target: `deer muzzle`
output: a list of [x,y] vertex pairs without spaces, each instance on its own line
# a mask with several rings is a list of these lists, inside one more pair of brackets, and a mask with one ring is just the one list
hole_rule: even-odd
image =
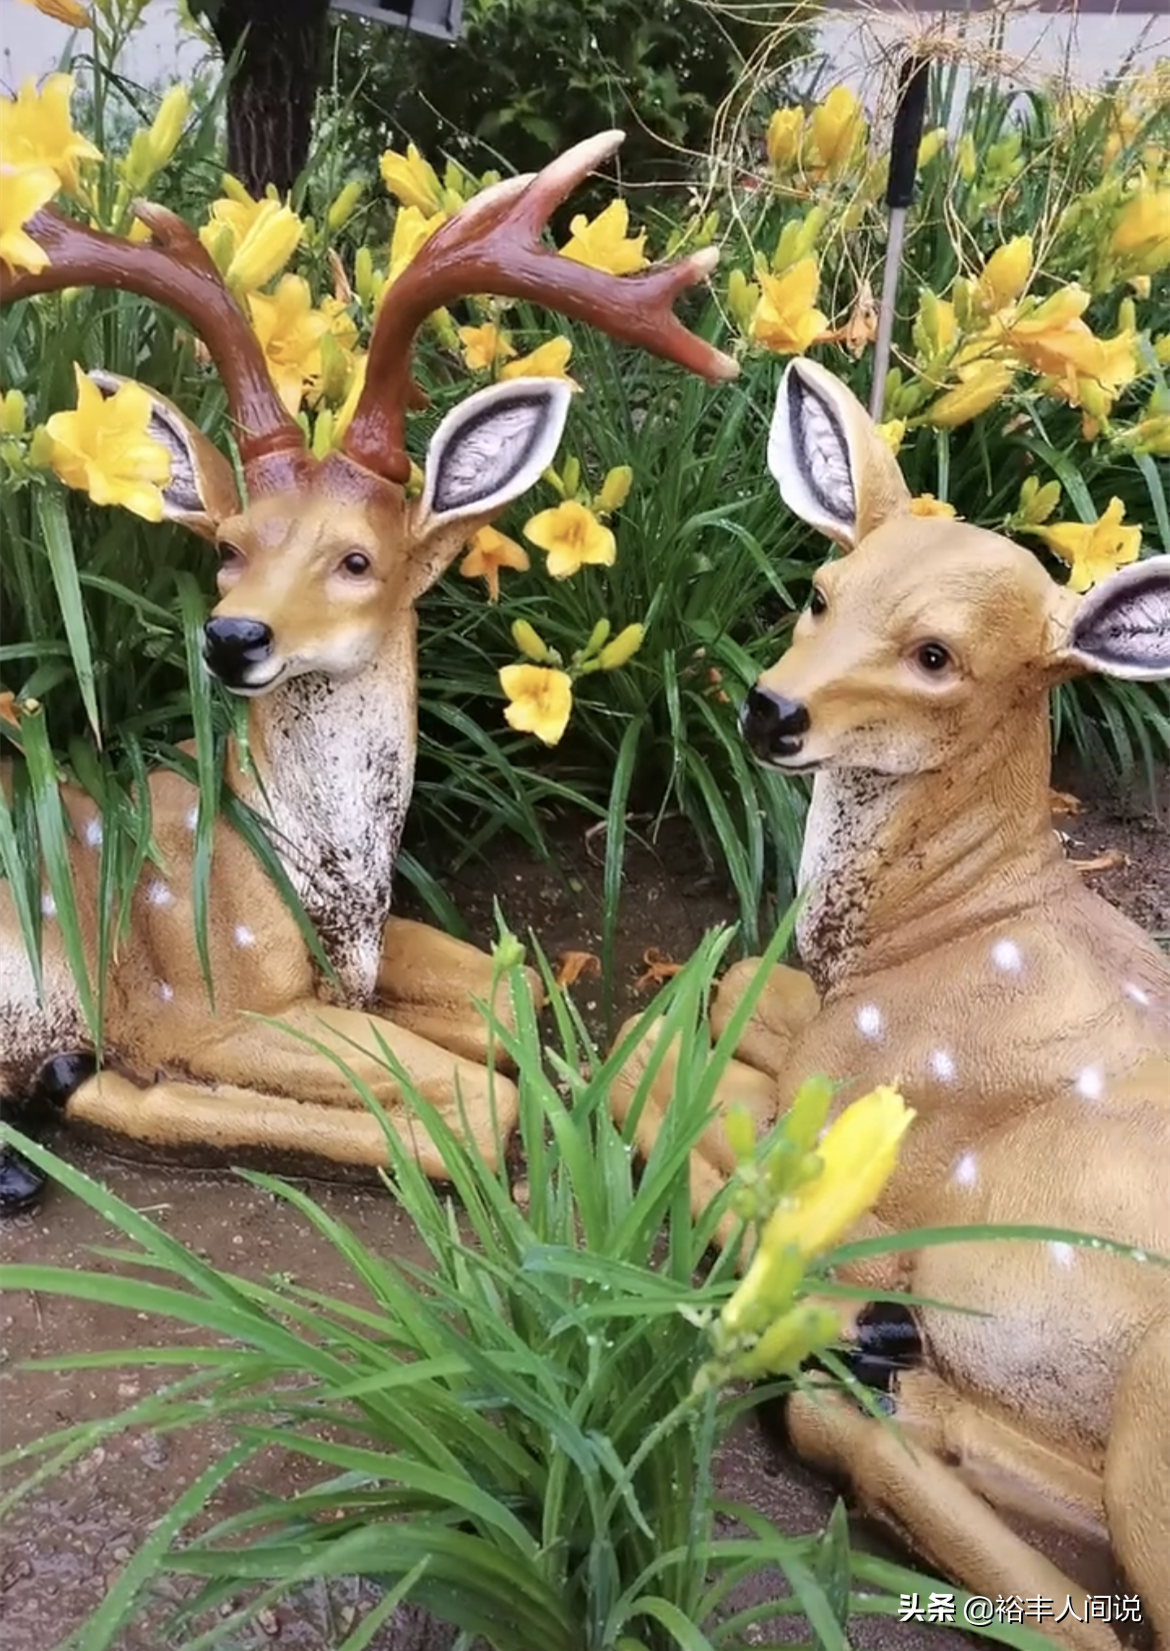
[[203,655],[209,670],[231,689],[261,688],[271,675],[274,636],[271,628],[264,622],[247,618],[211,617],[204,624]]
[[806,705],[757,685],[750,690],[741,713],[741,729],[754,756],[761,762],[771,765],[795,768],[800,767],[805,736],[810,728],[810,717]]

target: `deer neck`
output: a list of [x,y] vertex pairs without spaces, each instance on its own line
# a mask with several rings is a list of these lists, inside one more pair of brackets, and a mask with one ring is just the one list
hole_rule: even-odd
[[1071,877],[1051,827],[1049,722],[1046,698],[1032,706],[1019,708],[989,734],[984,746],[950,767],[932,773],[889,776],[861,770],[824,771],[815,777],[798,880],[804,901],[796,928],[803,963],[822,993],[850,979],[895,966],[1048,900]]
[[231,786],[259,813],[337,977],[339,1001],[357,1006],[369,1001],[375,990],[384,926],[391,909],[393,873],[413,786],[417,731],[417,680],[413,624],[406,638],[363,673],[344,681],[318,674],[298,676],[271,694],[249,701],[248,732],[251,773],[245,773],[234,755],[229,774]]

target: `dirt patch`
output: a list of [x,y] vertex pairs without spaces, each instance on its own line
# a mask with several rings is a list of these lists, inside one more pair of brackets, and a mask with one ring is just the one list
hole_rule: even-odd
[[[45,1651],[78,1626],[172,1499],[224,1448],[225,1439],[208,1430],[159,1438],[141,1433],[110,1441],[21,1504],[8,1521],[0,1567],[0,1636],[7,1651]],[[53,1144],[216,1266],[258,1280],[279,1272],[332,1294],[342,1289],[329,1251],[287,1205],[220,1172],[204,1175],[128,1164],[65,1135]],[[4,1302],[0,1405],[5,1449],[73,1423],[115,1413],[161,1376],[116,1370],[32,1374],[16,1368],[24,1360],[100,1348],[136,1347],[161,1335],[154,1326],[106,1308],[52,1297],[10,1295]],[[585,975],[572,990],[593,1029],[643,1007],[648,997],[638,986],[647,949],[681,962],[711,926],[735,920],[735,904],[725,880],[703,861],[678,823],[668,822],[654,844],[630,842],[614,961],[614,1001],[608,1018],[598,980]],[[526,852],[493,844],[490,865],[445,880],[477,940],[491,940],[493,895],[516,933],[534,930],[551,959],[569,951],[601,951],[603,905],[600,847],[579,820],[562,820],[556,830],[557,866],[537,865]],[[1094,885],[1157,936],[1170,935],[1170,850],[1163,820],[1170,809],[1170,781],[1159,785],[1153,814],[1149,798],[1067,770],[1057,782],[1081,800],[1080,812],[1059,818],[1074,858],[1091,860],[1116,850],[1118,862],[1092,878]],[[720,1490],[729,1500],[754,1506],[792,1533],[821,1530],[832,1506],[832,1495],[750,1426],[739,1431],[723,1455]],[[42,1209],[0,1228],[0,1252],[6,1260],[76,1268],[108,1265],[87,1254],[87,1246],[112,1241],[100,1218],[75,1200],[53,1191]],[[240,1649],[274,1644],[286,1651],[333,1651],[351,1629],[368,1595],[358,1586],[332,1586],[303,1594],[239,1637]],[[382,1253],[419,1259],[418,1241],[399,1211],[379,1190],[313,1182],[313,1197]],[[956,1640],[943,1629],[872,1618],[859,1621],[853,1638],[868,1651],[939,1651]],[[288,1462],[261,1459],[208,1507],[216,1518],[245,1505],[256,1487],[286,1492],[292,1483]],[[163,1651],[157,1617],[124,1635],[118,1651]],[[422,1646],[416,1624],[404,1623],[375,1641],[374,1651]],[[788,1624],[774,1638],[800,1637]]]

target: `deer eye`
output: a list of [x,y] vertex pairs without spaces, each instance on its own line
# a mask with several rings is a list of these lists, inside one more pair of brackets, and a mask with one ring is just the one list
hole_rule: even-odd
[[808,602],[808,612],[815,617],[819,617],[826,612],[828,605],[827,599],[820,587],[812,586]]
[[915,651],[915,661],[921,669],[932,675],[939,674],[950,666],[952,661],[949,651],[939,642],[929,641],[918,646]]
[[227,568],[242,562],[243,558],[242,553],[237,546],[227,542],[220,542],[217,548],[221,568]]
[[344,557],[341,564],[342,569],[348,574],[354,577],[360,577],[368,573],[370,566],[370,558],[364,553],[354,551]]

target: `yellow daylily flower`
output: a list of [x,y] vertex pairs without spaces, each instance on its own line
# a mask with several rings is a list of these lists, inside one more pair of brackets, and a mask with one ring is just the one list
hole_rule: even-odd
[[1049,309],[1050,300],[1026,317],[993,317],[989,336],[1011,351],[1017,359],[1053,381],[1056,393],[1076,406],[1087,399],[1110,404],[1117,394],[1139,375],[1135,332],[1125,327],[1111,339],[1099,339],[1079,316],[1089,299],[1082,289],[1071,289],[1061,306]]
[[87,493],[96,505],[118,505],[149,521],[159,522],[164,514],[161,488],[171,480],[171,457],[166,447],[148,434],[152,411],[151,397],[141,385],[128,381],[107,398],[76,363],[77,409],[54,414],[34,439],[35,462],[46,464],[67,486]]
[[506,721],[517,731],[531,733],[548,746],[556,745],[564,734],[572,709],[572,684],[569,675],[561,670],[535,664],[518,664],[500,668],[499,675],[500,686],[510,702],[505,711]]
[[902,1139],[915,1115],[895,1088],[880,1086],[845,1108],[825,1131],[815,1150],[820,1162],[819,1172],[782,1198],[766,1222],[753,1261],[720,1315],[721,1328],[732,1335],[758,1328],[759,1305],[788,1298],[806,1263],[828,1252],[876,1202],[894,1172]]
[[861,105],[846,86],[836,86],[812,111],[809,123],[811,146],[822,166],[832,173],[838,172],[847,165],[864,130],[865,123]]
[[92,19],[88,11],[75,0],[22,0],[25,4],[30,6],[45,16],[76,29],[86,29],[92,27]]
[[199,238],[228,284],[239,292],[251,293],[264,286],[283,269],[301,242],[305,230],[302,221],[289,207],[270,197],[256,200],[240,189],[243,199],[225,195],[211,205],[208,223],[198,230]]
[[445,213],[437,212],[428,217],[415,205],[403,205],[395,214],[389,253],[389,268],[383,292],[395,281],[414,258],[427,239],[447,221]]
[[57,73],[46,76],[39,90],[32,79],[26,81],[15,98],[0,97],[0,164],[14,168],[49,167],[56,173],[62,189],[75,197],[81,194],[80,168],[87,163],[100,160],[102,152],[74,129],[71,122],[70,103],[75,83],[72,74]]
[[610,202],[596,218],[590,220],[582,213],[570,221],[570,240],[559,250],[562,256],[596,269],[617,275],[632,273],[645,268],[649,262],[644,250],[646,235],[644,230],[633,237],[628,237],[629,214],[626,202],[619,197]]
[[494,324],[486,323],[477,327],[466,326],[458,328],[458,337],[461,345],[464,363],[470,371],[490,370],[499,363],[515,356],[516,352],[506,332]]
[[801,145],[804,134],[805,118],[803,110],[799,108],[779,108],[772,114],[766,133],[766,148],[769,164],[779,172],[791,171],[799,160]]
[[613,532],[586,506],[573,499],[566,499],[553,508],[540,512],[525,524],[523,531],[526,538],[547,554],[547,569],[552,578],[562,579],[572,576],[584,565],[612,566],[616,558],[616,541]]
[[406,207],[414,209],[426,217],[445,210],[446,202],[443,188],[433,168],[423,158],[414,144],[408,144],[405,156],[392,150],[385,153],[380,159],[380,172],[387,189]]
[[460,575],[467,579],[482,578],[487,586],[489,603],[495,604],[499,597],[499,573],[502,568],[523,572],[530,567],[529,555],[518,543],[490,526],[483,526],[477,530],[470,540],[467,552],[459,566]]
[[176,83],[165,95],[149,128],[143,128],[134,134],[120,168],[129,190],[140,193],[170,160],[179,141],[190,110],[190,98],[185,86]]
[[799,355],[804,353],[813,342],[828,326],[828,318],[815,307],[819,289],[819,271],[816,259],[810,256],[801,259],[778,277],[759,271],[761,298],[752,319],[749,334],[751,340],[777,353]]
[[1077,592],[1084,592],[1123,566],[1137,560],[1140,554],[1141,530],[1138,526],[1122,526],[1125,512],[1124,502],[1113,496],[1104,514],[1093,524],[1067,523],[1033,529],[1051,550],[1070,566],[1069,588]]
[[956,518],[957,512],[952,504],[939,500],[928,492],[911,499],[909,506],[910,515],[918,517]]
[[570,340],[561,335],[537,347],[526,356],[510,361],[500,369],[497,376],[502,380],[526,377],[551,378],[562,379],[576,392],[579,387],[566,371],[573,347]]
[[308,284],[302,277],[288,274],[282,278],[273,294],[247,294],[253,329],[259,339],[271,375],[283,405],[294,415],[298,412],[305,391],[314,387],[322,372],[322,338],[331,332],[343,348],[355,338],[352,325],[337,302],[329,299],[318,309],[314,308]]
[[58,190],[60,181],[57,172],[48,166],[17,166],[0,165],[0,260],[13,271],[40,272],[50,261],[46,252],[26,231],[25,226],[34,214],[50,202]]
[[976,307],[985,313],[1001,311],[1018,298],[1026,286],[1031,275],[1033,264],[1033,245],[1031,236],[1018,236],[995,250],[987,261],[976,283],[975,294]]
[[930,406],[925,415],[928,423],[941,428],[954,428],[970,421],[986,410],[1006,392],[1014,377],[1015,369],[1006,363],[985,362],[974,367],[966,369],[958,384],[946,392]]

